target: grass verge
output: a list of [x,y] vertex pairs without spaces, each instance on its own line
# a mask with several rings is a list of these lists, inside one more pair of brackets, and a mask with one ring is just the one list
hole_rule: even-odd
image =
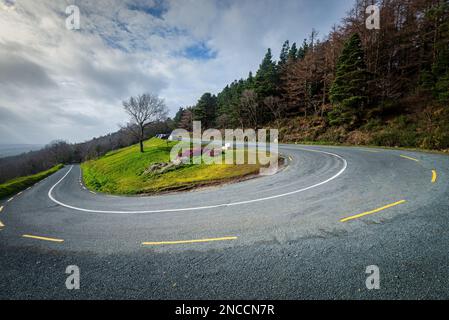
[[284,142],[283,141],[280,143],[287,144],[295,145],[316,146],[327,146],[338,147],[361,148],[374,149],[395,150],[399,150],[413,152],[418,152],[432,154],[446,155],[447,156],[449,155],[448,151],[434,150],[421,148],[411,147],[391,147],[387,146],[369,145],[365,145],[363,144],[357,145],[345,143],[341,143],[329,141],[310,141],[290,142],[292,141]]
[[0,185],[0,198],[3,198],[12,195],[25,189],[31,186],[37,182],[60,170],[64,166],[61,164],[55,166],[48,170],[40,172],[36,174],[17,178],[7,181]]
[[187,165],[175,170],[158,175],[150,175],[142,173],[152,164],[159,162],[169,162],[171,148],[178,142],[169,142],[154,138],[144,142],[145,153],[140,153],[137,145],[132,146],[109,153],[98,159],[89,161],[82,164],[84,184],[90,189],[103,193],[132,195],[143,194],[152,194],[175,190],[183,190],[197,187],[238,180],[259,173],[260,164],[229,165],[223,164],[205,165]]

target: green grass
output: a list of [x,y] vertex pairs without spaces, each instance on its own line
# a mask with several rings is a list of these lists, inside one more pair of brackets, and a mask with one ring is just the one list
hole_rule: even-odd
[[198,165],[189,165],[158,175],[150,175],[142,174],[152,163],[161,162],[169,162],[171,148],[178,142],[168,142],[154,138],[144,142],[145,153],[140,153],[138,144],[109,153],[98,159],[89,161],[82,164],[84,184],[90,189],[103,193],[132,195],[139,194],[150,194],[173,190],[188,189],[230,180],[258,173],[260,168],[259,164],[251,165],[208,165],[204,164]]
[[10,180],[0,185],[0,198],[3,198],[12,195],[25,189],[39,181],[56,172],[64,166],[61,164],[55,166],[48,170],[40,172],[36,174],[17,178]]

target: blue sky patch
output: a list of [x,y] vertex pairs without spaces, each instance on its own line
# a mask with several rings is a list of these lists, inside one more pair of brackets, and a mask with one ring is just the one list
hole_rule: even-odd
[[155,0],[155,4],[153,6],[149,6],[144,4],[138,3],[136,0],[133,4],[128,4],[127,6],[129,10],[133,10],[140,11],[158,18],[162,19],[162,17],[168,10],[168,5],[162,0]]
[[186,58],[200,60],[207,60],[216,58],[217,54],[218,53],[212,50],[203,42],[200,42],[188,47],[184,50],[183,54]]

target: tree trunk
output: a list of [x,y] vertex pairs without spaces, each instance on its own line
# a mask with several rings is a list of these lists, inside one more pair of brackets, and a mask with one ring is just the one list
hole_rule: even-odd
[[144,139],[144,126],[141,126],[140,138],[139,140],[140,148],[140,152],[143,153],[144,153],[143,141]]
[[140,152],[143,153],[144,153],[143,144],[143,140],[141,139],[139,140],[140,148]]

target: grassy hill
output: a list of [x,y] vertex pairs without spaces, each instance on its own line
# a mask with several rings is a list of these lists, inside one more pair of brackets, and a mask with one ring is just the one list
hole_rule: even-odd
[[17,178],[10,180],[4,183],[0,184],[0,199],[14,194],[19,192],[33,185],[37,182],[47,177],[61,169],[64,165],[60,164],[55,166],[48,170],[40,172],[36,174]]
[[236,179],[256,173],[260,170],[260,165],[187,165],[181,168],[158,175],[147,174],[143,172],[152,164],[160,162],[169,162],[171,147],[176,143],[153,138],[144,143],[145,153],[139,153],[139,146],[135,145],[111,152],[98,159],[89,161],[82,164],[84,184],[90,189],[101,192],[115,194],[146,194],[157,193],[172,190],[187,189]]

